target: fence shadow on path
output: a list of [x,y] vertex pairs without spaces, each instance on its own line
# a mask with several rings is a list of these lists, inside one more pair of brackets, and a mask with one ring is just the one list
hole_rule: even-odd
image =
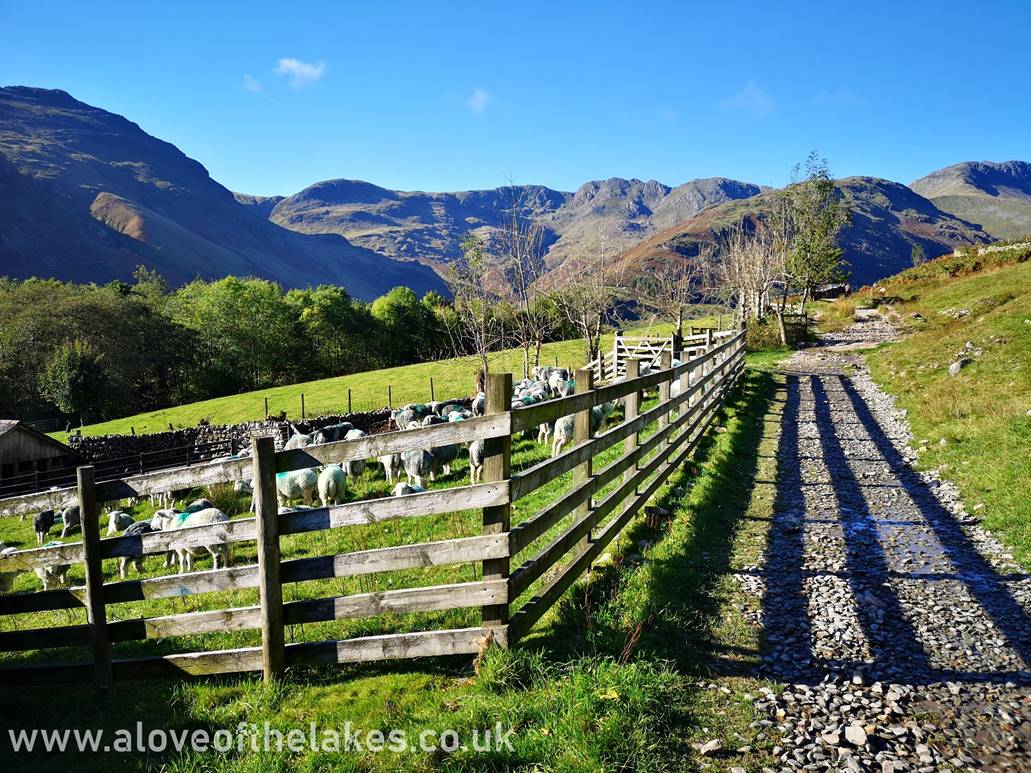
[[[816,683],[829,674],[862,674],[866,679],[921,684],[951,681],[1031,683],[1031,620],[1004,584],[1021,575],[999,575],[972,540],[904,458],[849,378],[838,374],[789,374],[779,443],[776,508],[765,568],[764,610],[767,671],[787,681]],[[988,636],[992,627],[1006,644],[997,647]]]

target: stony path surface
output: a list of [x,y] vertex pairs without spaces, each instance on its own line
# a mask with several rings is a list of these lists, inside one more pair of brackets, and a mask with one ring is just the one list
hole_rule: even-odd
[[826,336],[821,346],[797,352],[787,364],[787,392],[778,417],[780,428],[775,516],[764,559],[741,576],[747,592],[763,600],[757,616],[765,636],[765,673],[783,685],[783,692],[769,691],[759,698],[763,732],[777,744],[775,753],[785,769],[830,770],[1031,770],[1031,580],[967,511],[950,484],[914,469],[908,423],[889,397],[874,385],[857,350],[896,337],[892,328],[873,313],[843,333]]

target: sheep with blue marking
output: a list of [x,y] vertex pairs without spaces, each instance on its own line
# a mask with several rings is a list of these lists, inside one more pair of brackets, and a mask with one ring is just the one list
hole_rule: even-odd
[[276,477],[277,495],[280,506],[299,499],[305,504],[310,506],[314,504],[318,493],[318,473],[312,468],[277,473]]
[[[216,508],[209,508],[189,513],[178,513],[168,521],[162,528],[167,531],[229,522],[229,517]],[[211,555],[214,569],[225,568],[229,566],[229,546],[224,543],[214,543],[202,547]],[[178,556],[180,574],[193,570],[193,557],[202,555],[201,548],[177,548],[173,550]]]
[[420,487],[424,487],[424,479],[433,474],[434,458],[430,451],[426,449],[413,449],[401,453],[401,459],[408,481]]

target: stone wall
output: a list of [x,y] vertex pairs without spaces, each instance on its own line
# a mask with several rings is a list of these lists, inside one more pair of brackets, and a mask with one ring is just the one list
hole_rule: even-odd
[[[241,449],[249,446],[251,436],[270,435],[276,438],[276,447],[280,449],[295,428],[306,434],[325,426],[345,421],[370,434],[386,431],[389,426],[390,411],[383,409],[373,412],[323,416],[307,420],[288,422],[271,419],[232,425],[204,425],[158,433],[139,435],[69,436],[68,443],[84,460],[96,464],[101,462],[129,457],[137,457],[141,454],[158,456],[161,452],[200,446],[198,458],[222,456],[228,453],[234,442]],[[222,448],[203,448],[212,443],[222,444]]]

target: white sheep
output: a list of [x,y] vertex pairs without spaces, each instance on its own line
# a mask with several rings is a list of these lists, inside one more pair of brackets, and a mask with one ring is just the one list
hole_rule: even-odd
[[119,531],[123,531],[134,523],[134,519],[128,514],[122,511],[113,511],[108,516],[107,536],[113,536]]
[[[67,582],[67,573],[70,568],[70,564],[54,564],[45,566],[35,567],[34,572],[41,581],[43,586],[43,591],[48,591],[60,585],[65,585]],[[59,546],[63,543],[53,541],[45,544],[43,548],[49,548]]]
[[400,475],[401,465],[401,457],[399,453],[380,456],[379,461],[383,467],[385,476],[388,484],[392,484],[395,478]]
[[471,442],[469,446],[470,481],[472,485],[482,481],[485,452],[485,443],[483,439],[478,439]]
[[413,485],[403,482],[398,482],[393,491],[393,496],[403,496],[418,493],[422,493],[425,489],[419,485]]
[[[205,526],[228,522],[230,518],[215,507],[189,513],[180,513],[164,526],[164,530],[175,530],[199,526]],[[216,543],[211,545],[205,545],[204,548],[212,557],[214,569],[220,568],[220,558],[222,569],[229,566],[229,546],[224,543]],[[178,556],[180,574],[191,571],[193,567],[193,557],[201,554],[201,548],[177,548],[173,550]]]
[[[354,479],[361,476],[365,469],[366,463],[364,459],[346,460],[343,468],[347,475]],[[359,429],[352,429],[347,431],[343,439],[346,441],[355,441],[367,437],[367,433]]]
[[342,468],[339,464],[329,464],[319,473],[317,482],[318,494],[323,506],[327,507],[331,504],[338,504],[342,503],[346,494],[347,484],[347,477]]
[[276,481],[279,504],[284,505],[294,500],[300,499],[307,505],[314,505],[318,492],[318,473],[311,468],[280,473],[276,474]]

